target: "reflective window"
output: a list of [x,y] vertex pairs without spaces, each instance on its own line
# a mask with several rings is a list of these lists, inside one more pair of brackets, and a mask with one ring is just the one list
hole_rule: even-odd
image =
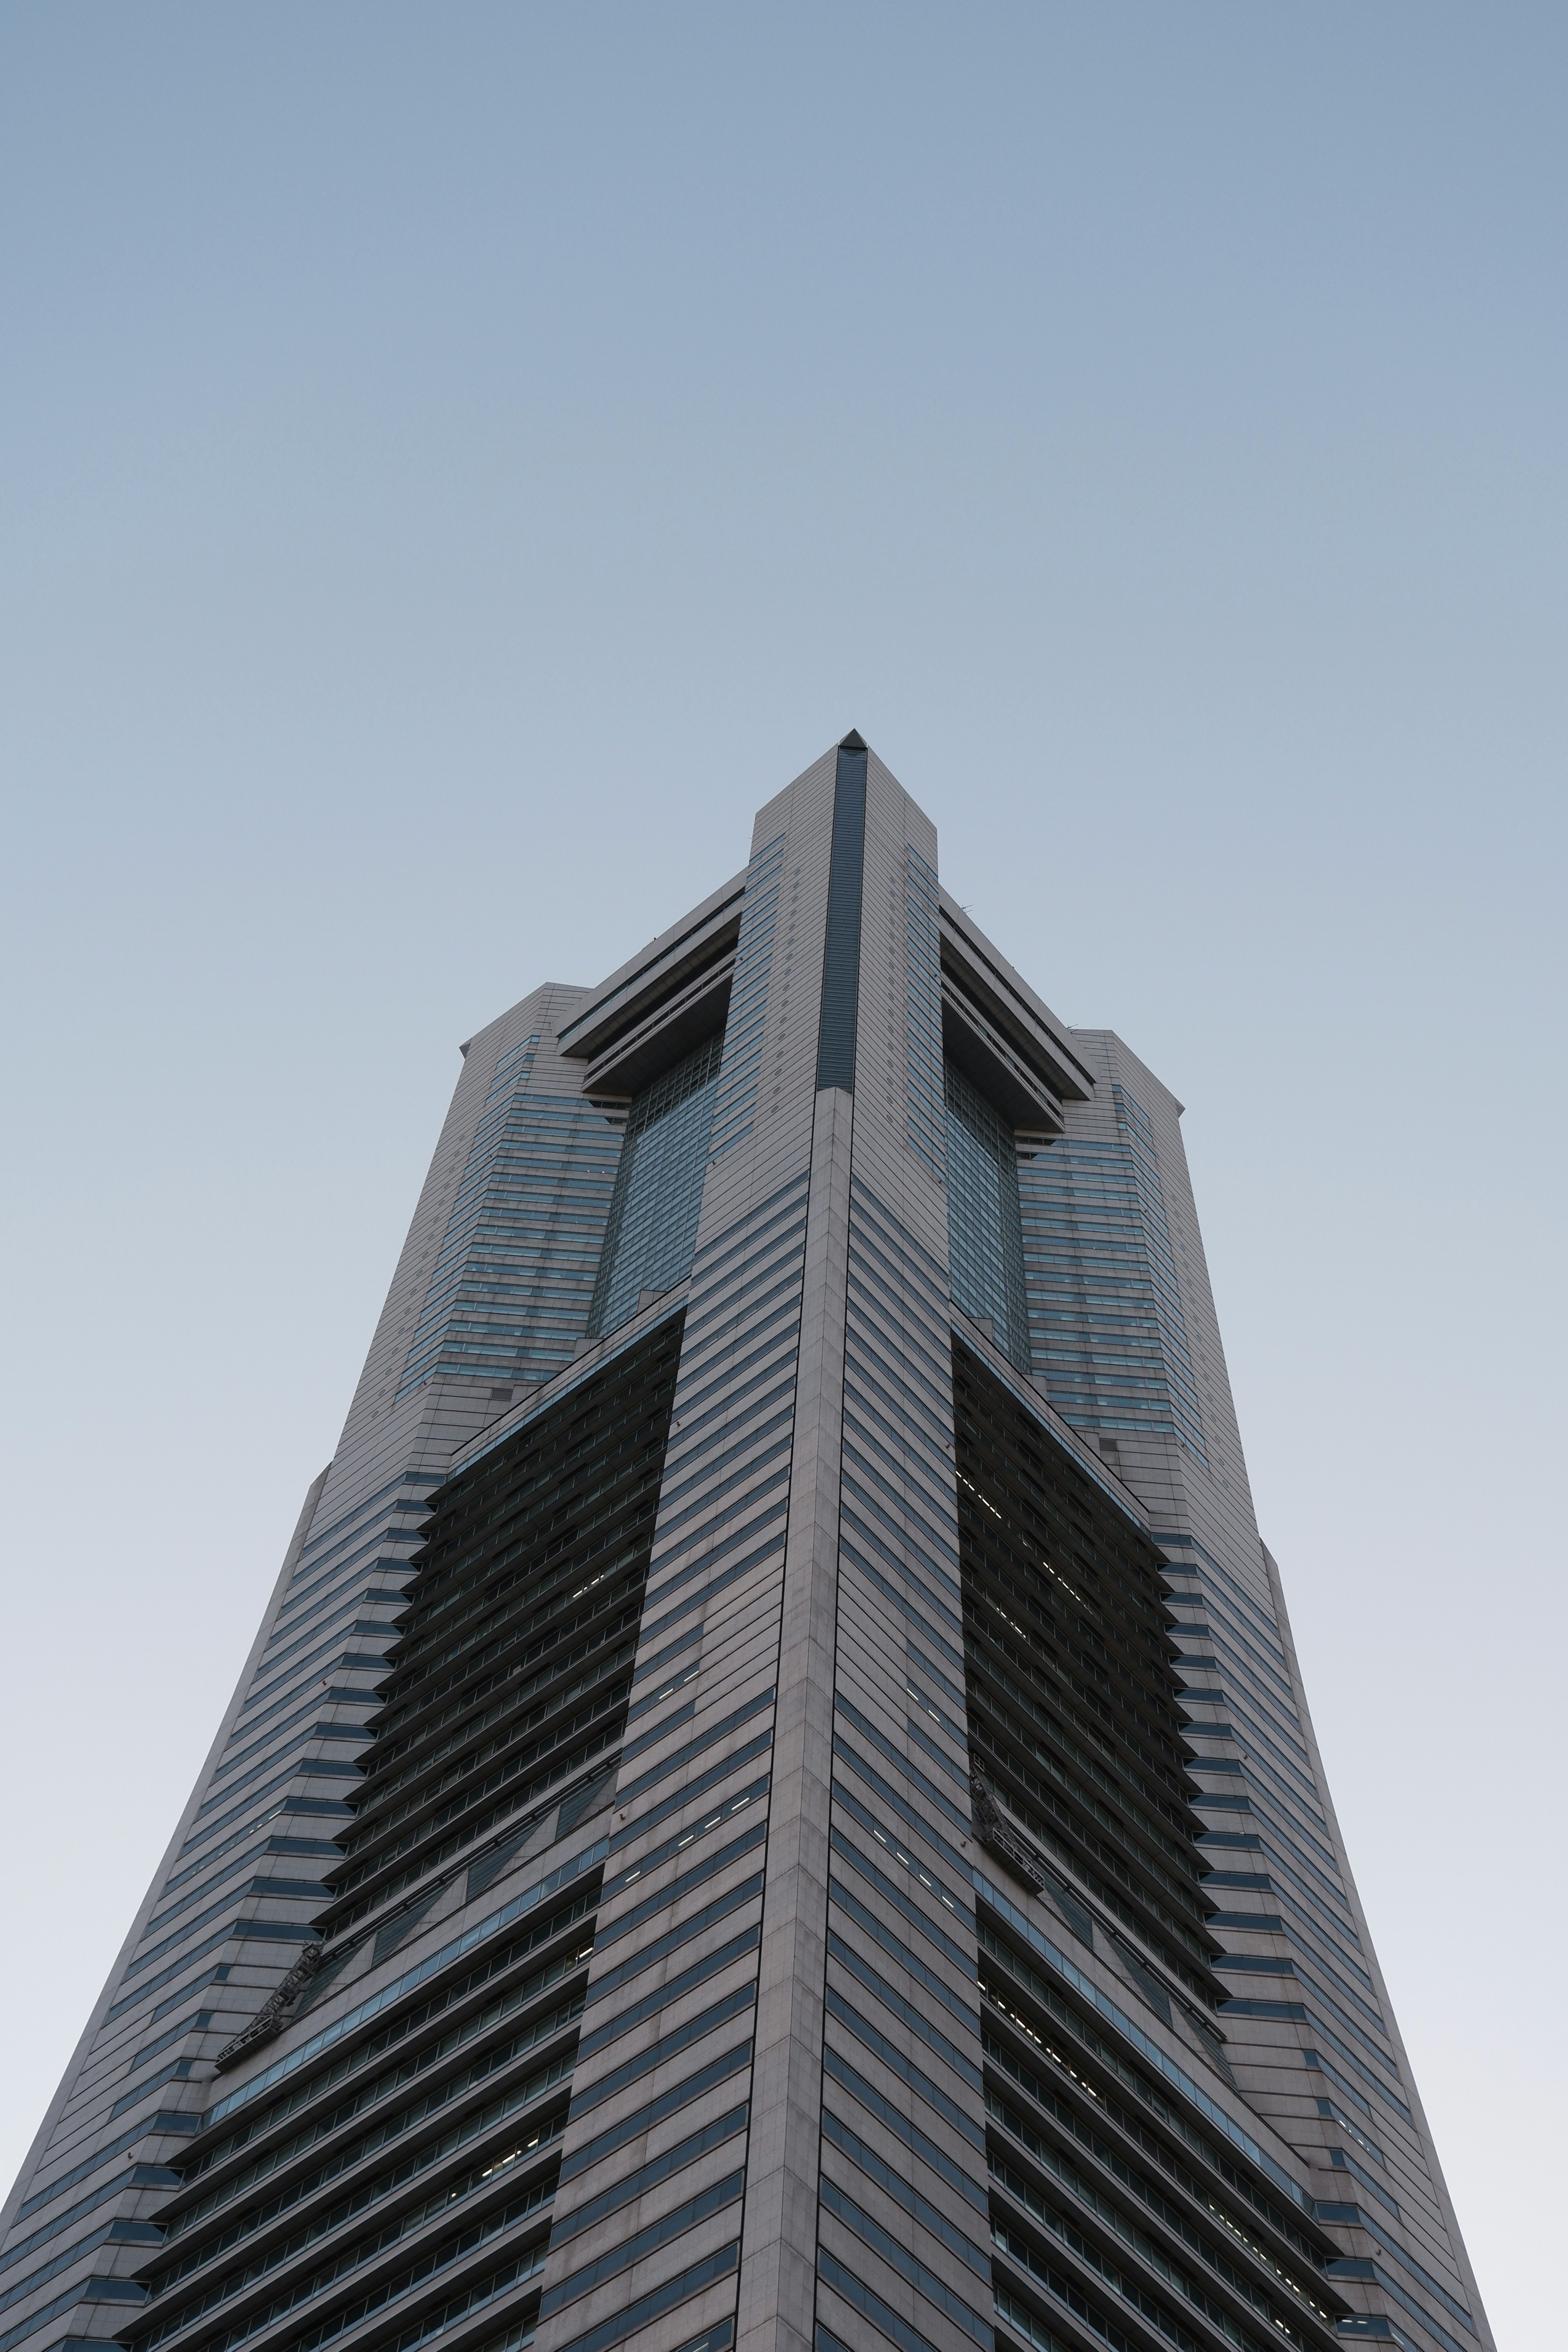
[[604,1247],[588,1325],[593,1336],[614,1329],[635,1311],[643,1290],[664,1291],[683,1282],[691,1272],[724,1038],[717,1033],[653,1082],[632,1103],[627,1121]]
[[1028,1254],[1026,1269],[1035,1321],[1033,1357],[1053,1403],[1073,1425],[1095,1431],[1166,1431],[1200,1461],[1208,1459],[1151,1123],[1143,1107],[1119,1085],[1111,1087],[1118,1138],[1064,1137],[1025,1166],[1021,1181]]
[[951,1275],[954,1301],[969,1316],[989,1323],[997,1346],[1021,1371],[1030,1371],[1030,1360],[1017,1158],[1013,1129],[951,1061],[945,1067],[947,1184]]
[[537,1034],[505,1056],[497,1066],[455,1200],[397,1392],[400,1399],[435,1373],[492,1382],[541,1383],[571,1361],[574,1345],[584,1335],[617,1165],[618,1139],[594,1105],[570,1096],[534,1092]]

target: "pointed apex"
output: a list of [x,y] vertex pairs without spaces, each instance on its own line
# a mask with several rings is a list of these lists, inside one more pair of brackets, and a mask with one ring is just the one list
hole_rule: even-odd
[[869,748],[858,731],[852,729],[849,732],[840,742],[837,748],[852,751],[864,751]]

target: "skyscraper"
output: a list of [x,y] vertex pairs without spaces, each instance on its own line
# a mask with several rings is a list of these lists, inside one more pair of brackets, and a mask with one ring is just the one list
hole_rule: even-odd
[[940,888],[934,828],[853,733],[758,813],[747,866],[596,989],[543,985],[473,1039],[336,1456],[308,1491],[264,1622],[193,1796],[4,2212],[0,2352],[118,2342],[132,2352],[727,2352],[1301,2347],[1364,2340],[1452,2352],[1492,2344],[1327,1795],[1275,1566],[1256,1527],[1172,1095],[1114,1034],[1068,1029]]

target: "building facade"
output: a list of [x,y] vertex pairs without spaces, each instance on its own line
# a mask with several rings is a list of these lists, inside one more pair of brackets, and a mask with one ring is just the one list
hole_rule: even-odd
[[129,2352],[809,2352],[1325,2349],[1336,2340],[1491,2352],[1491,2338],[1354,1887],[1317,1752],[1276,1565],[1258,1536],[1173,1097],[1114,1034],[1067,1028],[941,889],[934,828],[855,734],[758,813],[747,867],[595,990],[545,985],[474,1037],[336,1455],[308,1495],[267,1614],[204,1769],[2,2217],[0,2352],[120,2344]]

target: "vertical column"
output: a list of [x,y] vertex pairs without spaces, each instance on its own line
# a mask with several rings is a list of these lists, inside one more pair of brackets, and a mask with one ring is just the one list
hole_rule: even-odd
[[737,2338],[744,2352],[810,2352],[814,2330],[822,2045],[848,1235],[861,953],[868,752],[854,734],[836,752],[818,1031],[799,1370],[777,1681],[776,1738],[753,2082],[753,2124],[742,2240]]
[[743,2233],[737,2338],[742,2352],[778,2347],[806,2352],[813,2340],[831,1753],[849,1213],[853,1097],[837,1086],[819,1092],[813,1129],[799,1378],[779,1664],[775,1759],[754,2070],[754,2116]]
[[951,2352],[992,2335],[953,1424],[946,1193],[928,1102],[940,1103],[940,1014],[928,923],[937,851],[934,829],[873,752],[868,761],[852,1171],[846,1249],[845,1307],[814,2352],[846,2352],[883,2339]]

